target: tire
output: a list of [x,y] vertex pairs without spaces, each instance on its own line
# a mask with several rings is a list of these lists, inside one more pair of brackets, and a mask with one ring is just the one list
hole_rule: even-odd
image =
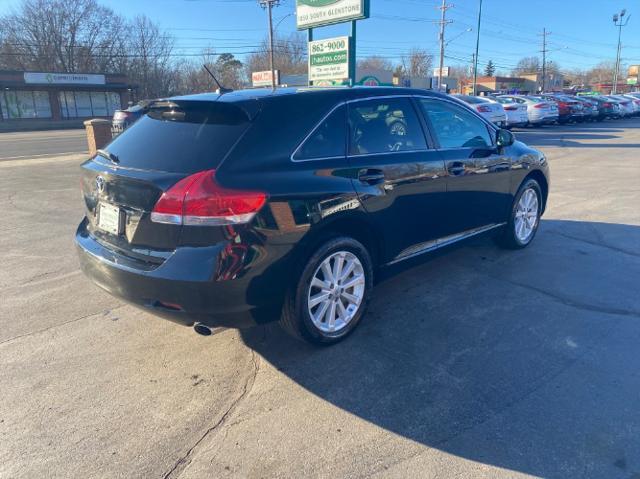
[[[514,198],[507,224],[501,233],[497,238],[498,245],[507,249],[522,249],[528,246],[534,239],[539,226],[542,209],[543,200],[540,187],[537,181],[533,179],[528,179],[523,182]],[[531,210],[525,212],[522,208]],[[535,213],[535,217],[531,216]],[[525,225],[521,225],[524,221]]]
[[[347,337],[359,324],[367,309],[373,285],[373,265],[371,257],[365,246],[350,237],[337,237],[327,241],[317,248],[309,258],[296,284],[292,285],[287,293],[280,322],[281,327],[288,333],[297,338],[316,344],[328,345],[337,343]],[[353,269],[342,281],[356,284],[341,291],[342,283],[334,282],[333,275],[336,271],[337,263],[341,258],[343,267],[353,263]],[[325,266],[328,266],[332,275],[327,277]],[[310,306],[310,299],[315,299],[317,304]],[[329,295],[327,299],[317,302],[324,295]],[[360,299],[358,306],[353,298]],[[329,318],[333,318],[333,331],[331,322]]]

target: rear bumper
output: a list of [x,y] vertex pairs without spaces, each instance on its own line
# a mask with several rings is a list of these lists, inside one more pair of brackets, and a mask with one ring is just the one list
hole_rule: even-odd
[[86,229],[86,221],[78,227],[75,238],[82,271],[96,284],[111,294],[160,317],[188,326],[198,322],[214,327],[219,326],[238,328],[246,328],[273,318],[273,309],[267,308],[267,298],[250,301],[249,294],[251,283],[258,273],[249,268],[232,279],[218,279],[227,242],[205,247],[178,247],[161,265],[150,267],[116,252],[98,241]]

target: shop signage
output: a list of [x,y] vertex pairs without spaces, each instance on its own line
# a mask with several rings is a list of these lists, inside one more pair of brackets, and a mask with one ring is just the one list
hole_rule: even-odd
[[40,73],[24,72],[24,80],[26,84],[50,84],[54,85],[63,84],[67,85],[71,84],[76,85],[103,85],[106,83],[105,76],[100,74],[83,74],[61,73]]
[[[446,66],[442,68],[442,76],[444,77],[448,77],[450,73],[450,67]],[[440,75],[440,68],[436,67],[435,69],[434,67],[434,74],[433,76],[439,77]]]
[[[272,86],[272,71],[261,71],[257,72],[252,72],[252,86],[257,87]],[[280,85],[280,71],[275,69],[275,85]]]
[[323,84],[330,82],[340,81],[349,79],[349,48],[350,38],[345,36],[323,40],[309,42],[308,50],[309,76],[309,82],[314,85]]
[[354,20],[364,19],[369,17],[369,0],[296,0],[297,28],[301,30]]

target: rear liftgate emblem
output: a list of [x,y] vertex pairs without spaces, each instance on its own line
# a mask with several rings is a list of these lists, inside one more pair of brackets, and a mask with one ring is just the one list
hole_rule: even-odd
[[96,188],[99,193],[103,193],[105,189],[105,180],[102,176],[98,176],[95,181]]

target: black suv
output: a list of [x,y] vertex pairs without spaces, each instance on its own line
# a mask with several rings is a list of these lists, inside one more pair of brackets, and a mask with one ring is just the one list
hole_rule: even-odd
[[504,247],[523,248],[533,240],[548,197],[548,165],[544,155],[516,141],[509,131],[498,129],[461,102],[433,91],[393,88],[255,90],[179,97],[152,103],[145,115],[81,168],[86,216],[75,233],[83,272],[107,291],[158,315],[204,331],[213,326],[243,327],[278,320],[288,332],[313,342],[332,343],[341,340],[357,326],[364,314],[373,289],[374,274],[381,269],[481,233],[493,232]]

